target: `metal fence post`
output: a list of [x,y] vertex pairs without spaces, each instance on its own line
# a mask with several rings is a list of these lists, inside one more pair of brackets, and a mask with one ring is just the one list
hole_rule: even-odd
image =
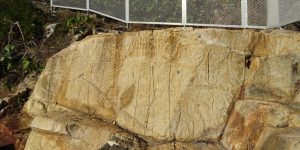
[[129,0],[125,0],[125,20],[127,27],[128,30],[129,26],[129,18],[130,20],[129,16],[130,18],[129,13],[129,8],[130,10],[129,5]]
[[89,7],[90,3],[89,5],[89,0],[86,0],[86,6],[88,16],[89,14]]
[[241,13],[242,23],[242,27],[246,28],[247,26],[248,28],[248,0],[241,0]]
[[184,28],[187,22],[187,0],[182,0],[182,23],[184,26]]
[[52,8],[53,4],[53,0],[50,0],[50,10],[52,15],[53,11],[53,6]]

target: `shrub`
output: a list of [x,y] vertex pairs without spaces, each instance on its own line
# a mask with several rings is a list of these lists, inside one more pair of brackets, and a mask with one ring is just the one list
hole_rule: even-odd
[[92,20],[92,18],[87,15],[76,14],[78,15],[74,16],[73,16],[67,19],[66,21],[66,25],[69,31],[69,33],[77,34],[81,33],[80,34],[84,33],[85,30],[89,28],[90,24],[90,23]]
[[41,70],[41,65],[35,61],[35,52],[28,47],[28,43],[34,43],[38,41],[43,38],[43,27],[45,22],[45,18],[43,12],[35,7],[29,0],[0,0],[0,52],[0,81],[4,81],[8,88],[10,88],[14,85],[18,83],[24,76],[31,72]]

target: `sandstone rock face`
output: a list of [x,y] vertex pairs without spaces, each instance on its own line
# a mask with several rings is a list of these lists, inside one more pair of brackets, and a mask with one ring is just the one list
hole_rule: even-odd
[[31,126],[33,130],[28,139],[27,144],[25,150],[39,150],[43,149],[50,150],[64,150],[68,149],[72,150],[91,149],[95,149],[95,150],[107,147],[111,147],[116,146],[123,149],[142,149],[146,144],[141,141],[133,136],[124,132],[119,128],[101,121],[89,117],[83,114],[77,113],[70,110],[63,111],[53,112],[46,115],[37,117],[32,121]]
[[[245,142],[251,138],[250,142],[253,148],[260,137],[260,133],[266,126],[299,128],[298,109],[285,106],[289,104],[298,105],[297,95],[300,83],[300,72],[298,68],[300,60],[300,36],[294,32],[280,31],[265,31],[257,32],[248,30],[197,29],[187,28],[183,29],[173,29],[135,32],[120,34],[102,34],[91,36],[82,41],[73,44],[50,59],[24,109],[28,114],[35,118],[32,124],[33,131],[27,144],[29,149],[31,145],[42,145],[34,140],[38,138],[53,141],[48,147],[61,147],[57,141],[64,141],[65,149],[75,149],[77,140],[66,129],[71,120],[63,121],[52,116],[68,116],[57,112],[71,112],[82,113],[89,117],[103,120],[113,127],[120,126],[122,131],[140,140],[136,143],[146,142],[149,149],[172,149],[176,145],[182,149],[187,142],[209,142],[211,149],[223,149],[219,145],[223,144],[227,149],[241,149],[249,147]],[[102,129],[101,123],[93,122],[80,130],[84,136],[79,138],[83,144],[80,146],[96,149],[111,139],[115,132],[110,129]],[[189,149],[201,149],[198,144],[188,144]],[[259,120],[259,131],[252,130],[256,125]],[[90,138],[96,138],[95,142],[83,141]],[[168,141],[176,141],[176,144],[167,144]],[[105,135],[101,134],[101,130],[108,131]],[[60,123],[56,123],[58,119]]]
[[226,128],[224,132],[222,141],[225,147],[236,150],[245,149],[253,149],[262,133],[266,127],[272,127],[285,128],[283,127],[300,128],[300,110],[295,109],[284,106],[280,104],[269,102],[260,101],[254,100],[242,100],[235,103],[235,107],[229,120]]
[[266,128],[268,129],[265,129],[261,136],[259,141],[256,146],[255,149],[259,150],[263,149],[282,150],[282,149],[289,150],[299,150],[300,148],[300,131],[298,130],[286,128],[288,129],[269,128]]
[[[236,31],[193,30],[186,32],[168,30],[170,31],[146,31],[121,35],[106,34],[90,37],[83,42],[74,44],[65,50],[50,59],[27,106],[28,111],[31,115],[46,111],[49,104],[54,103],[111,121],[115,121],[122,127],[141,135],[161,140],[188,140],[205,139],[216,140],[220,135],[225,123],[227,116],[226,112],[234,97],[243,83],[245,74],[244,59],[251,44],[251,39],[257,35],[253,32],[246,32],[242,34]],[[233,44],[237,40],[242,40],[242,44]]]
[[182,150],[224,150],[226,149],[222,146],[214,143],[210,143],[192,142],[176,142],[174,143],[168,143],[162,144],[152,145],[147,148],[149,150]]
[[247,88],[245,92],[245,98],[255,99],[259,100],[268,101],[274,101],[282,103],[288,103],[294,101],[296,94],[299,89],[300,85],[300,77],[299,64],[300,60],[299,41],[300,40],[299,33],[295,32],[282,31],[278,31],[273,33],[264,33],[260,38],[256,45],[252,54],[253,56],[253,62],[249,72],[247,75],[249,75]]

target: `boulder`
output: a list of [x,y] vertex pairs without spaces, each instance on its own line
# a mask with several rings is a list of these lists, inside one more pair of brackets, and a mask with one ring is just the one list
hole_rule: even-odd
[[253,44],[252,39],[258,38],[258,33],[251,31],[242,32],[238,31],[218,30],[211,29],[201,30],[188,29],[184,31],[177,29],[148,31],[125,33],[120,35],[112,34],[103,34],[91,36],[80,42],[74,44],[51,58],[41,76],[25,109],[32,117],[50,111],[53,105],[58,105],[69,108],[116,123],[123,128],[141,136],[148,140],[177,140],[181,141],[202,140],[217,140],[221,134],[228,116],[226,112],[243,84],[245,75],[245,56],[250,53],[249,48]]
[[[254,148],[263,130],[267,127],[296,128],[300,127],[299,114],[297,106],[300,101],[299,91],[300,79],[299,67],[300,57],[300,35],[295,32],[274,30],[268,31],[240,30],[210,29],[177,28],[163,30],[132,32],[117,34],[108,33],[90,36],[80,42],[76,42],[49,59],[46,67],[41,75],[29,100],[24,107],[24,111],[34,118],[32,125],[33,131],[27,143],[26,149],[37,149],[41,148],[43,141],[51,141],[49,147],[61,149],[71,149],[87,147],[91,149],[104,148],[131,148],[114,141],[109,141],[116,135],[115,131],[124,133],[124,137],[130,137],[138,140],[134,143],[146,144],[146,147],[134,144],[133,148],[164,149],[183,148],[196,149],[223,149],[222,143],[226,149],[241,149]],[[87,120],[76,122],[74,134],[69,133],[68,126],[74,124],[71,116],[78,116]],[[71,112],[75,114],[70,116],[61,112]]]

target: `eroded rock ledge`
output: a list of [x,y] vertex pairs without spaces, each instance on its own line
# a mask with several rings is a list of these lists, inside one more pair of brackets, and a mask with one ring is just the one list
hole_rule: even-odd
[[[51,58],[39,79],[34,91],[24,109],[34,119],[31,125],[33,129],[26,146],[27,150],[44,149],[108,149],[113,147],[119,149],[253,149],[264,146],[264,141],[271,142],[276,138],[268,139],[270,132],[279,130],[276,134],[281,134],[282,129],[295,130],[300,127],[300,111],[298,107],[300,100],[298,93],[300,85],[300,34],[296,32],[282,31],[267,31],[208,29],[198,29],[186,28],[136,32],[120,34],[102,34],[91,36],[70,46]],[[284,137],[280,136],[280,140],[284,142],[289,133],[288,131]],[[297,131],[298,138],[293,139],[290,143],[300,139]],[[290,149],[295,148],[289,144]]]

